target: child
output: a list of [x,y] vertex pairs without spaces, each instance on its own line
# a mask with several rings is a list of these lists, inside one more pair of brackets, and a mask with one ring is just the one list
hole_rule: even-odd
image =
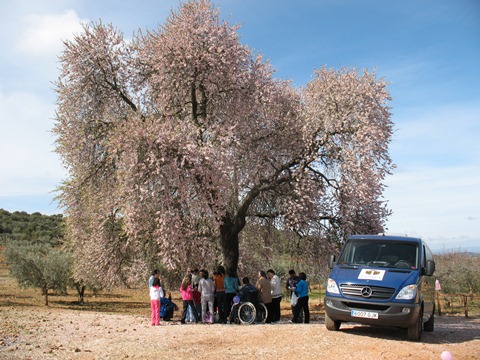
[[201,294],[196,287],[193,290],[193,300],[195,307],[194,309],[191,309],[197,313],[199,318],[201,317],[202,313],[201,298]]
[[[213,323],[214,307],[214,283],[212,279],[208,277],[208,270],[201,270],[200,272],[201,278],[199,282],[199,286],[198,289],[201,294],[201,298],[202,318],[203,323]],[[207,319],[207,304],[208,306],[209,315]]]
[[183,308],[181,320],[181,324],[185,324],[186,322],[187,311],[189,306],[192,308],[196,324],[198,321],[198,315],[195,310],[195,306],[193,300],[193,290],[191,286],[191,274],[184,277],[181,285],[180,290],[183,302]]
[[155,278],[150,288],[151,310],[151,325],[154,326],[160,325],[160,300],[162,296],[163,298],[163,291],[161,287],[160,286],[160,280],[157,278]]
[[169,292],[166,296],[161,298],[160,302],[161,302],[160,316],[161,320],[167,321],[171,320],[173,316],[174,310],[178,310],[178,308],[176,304],[172,302],[171,297],[171,293]]

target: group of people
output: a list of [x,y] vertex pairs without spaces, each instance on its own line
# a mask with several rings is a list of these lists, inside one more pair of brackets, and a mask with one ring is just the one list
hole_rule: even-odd
[[[241,283],[235,272],[226,272],[223,266],[219,266],[211,278],[208,271],[195,269],[188,272],[183,279],[179,290],[183,303],[181,322],[183,325],[189,320],[193,322],[212,323],[216,322],[223,324],[234,322],[236,314],[235,304],[239,304],[246,301],[256,304],[260,302],[264,304],[267,310],[266,323],[276,323],[280,321],[281,311],[280,307],[283,294],[280,277],[271,269],[259,272],[254,286],[248,277],[243,277]],[[286,289],[291,301],[293,317],[291,321],[295,323],[309,323],[308,292],[308,286],[305,273],[301,273],[297,276],[294,270],[289,270],[289,277],[286,282]],[[151,304],[151,325],[159,325],[161,316],[164,320],[170,319],[173,314],[173,309],[177,308],[165,294],[158,276],[158,271],[154,270],[149,280]],[[165,303],[165,312],[170,308],[172,313],[167,315],[167,319],[160,313]],[[172,305],[168,304],[168,300]]]

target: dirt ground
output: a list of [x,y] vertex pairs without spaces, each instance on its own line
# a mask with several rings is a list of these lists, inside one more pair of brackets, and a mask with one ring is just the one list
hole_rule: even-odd
[[[450,351],[454,359],[480,359],[480,316],[476,313],[469,320],[462,316],[447,316],[435,317],[435,332],[425,333],[421,342],[407,342],[407,331],[402,329],[370,327],[343,323],[339,332],[326,331],[322,303],[317,299],[310,301],[311,324],[294,324],[289,322],[291,313],[288,301],[282,301],[282,321],[273,325],[227,325],[179,324],[180,311],[175,312],[174,321],[164,322],[159,326],[150,326],[150,311],[148,289],[125,289],[109,293],[89,294],[84,305],[77,305],[75,294],[50,296],[49,307],[43,306],[44,300],[38,289],[21,289],[9,274],[0,253],[0,359],[217,359],[410,359],[441,359],[442,352]],[[180,305],[179,294],[173,294],[175,302]]]
[[180,324],[176,321],[163,323],[159,326],[150,326],[148,315],[128,315],[28,306],[19,307],[11,306],[0,309],[0,359],[240,359],[249,358],[272,359],[333,359],[440,359],[443,351],[450,351],[455,359],[480,359],[480,319],[446,316],[436,318],[435,332],[425,333],[421,343],[406,341],[406,331],[401,329],[379,328],[343,323],[340,332],[330,332],[326,330],[323,317],[315,315],[310,324],[292,324],[286,319],[275,325],[226,325]]

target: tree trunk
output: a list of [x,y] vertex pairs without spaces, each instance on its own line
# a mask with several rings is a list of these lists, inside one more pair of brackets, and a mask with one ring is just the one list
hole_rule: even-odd
[[48,288],[45,284],[42,289],[43,293],[45,297],[45,306],[49,306],[48,299]]
[[84,299],[85,285],[80,285],[79,283],[75,283],[75,287],[77,291],[79,299],[79,304],[84,304]]
[[439,291],[436,291],[437,302],[437,306],[438,316],[441,316],[441,307]]
[[239,257],[239,239],[238,235],[239,233],[237,227],[229,216],[225,216],[223,224],[220,226],[221,240],[221,248],[223,256],[224,262],[224,266],[228,275],[231,271],[236,274],[238,265]]
[[463,302],[464,311],[464,315],[467,319],[469,317],[468,310],[468,295],[461,295]]

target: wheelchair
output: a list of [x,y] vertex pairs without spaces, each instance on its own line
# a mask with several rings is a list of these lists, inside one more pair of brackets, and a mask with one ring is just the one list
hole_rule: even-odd
[[232,315],[233,313],[235,318],[234,321],[235,323],[244,324],[250,324],[255,323],[262,324],[266,321],[268,313],[267,309],[263,303],[259,302],[255,304],[251,302],[244,302],[240,303],[240,299],[237,297],[234,298],[234,303],[232,306]]

